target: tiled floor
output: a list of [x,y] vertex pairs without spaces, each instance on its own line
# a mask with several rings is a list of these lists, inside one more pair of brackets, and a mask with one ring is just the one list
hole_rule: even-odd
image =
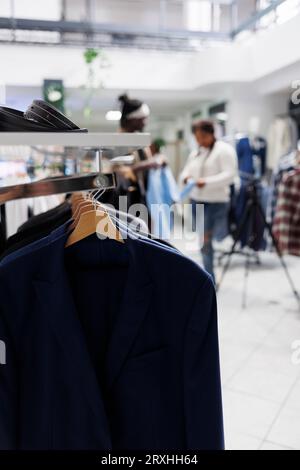
[[[244,259],[237,255],[233,258],[232,268],[228,271],[218,295],[220,347],[226,446],[227,449],[300,449],[300,309],[292,293],[283,271],[275,254],[269,253],[260,253],[261,266],[252,264],[247,283],[246,308],[242,308],[242,295],[244,284]],[[288,268],[300,292],[300,259],[295,257],[287,257]],[[200,256],[193,246],[187,246],[182,242],[174,243],[187,255],[200,263]],[[298,364],[293,364],[292,357],[294,350],[291,344],[298,340],[299,353],[296,357]]]

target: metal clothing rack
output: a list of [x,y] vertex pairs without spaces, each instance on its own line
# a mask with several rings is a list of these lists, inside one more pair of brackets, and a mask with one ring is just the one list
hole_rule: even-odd
[[[277,241],[272,231],[272,228],[266,219],[265,214],[258,197],[257,186],[258,182],[254,177],[249,185],[249,198],[241,221],[237,229],[231,249],[227,255],[227,259],[221,273],[220,279],[216,286],[216,290],[219,291],[224,278],[230,266],[231,262],[232,256],[240,252],[236,250],[241,234],[249,223],[249,241],[253,242],[253,226],[255,213],[257,210],[263,223],[264,229],[269,235],[280,263],[297,303],[299,311],[300,309],[300,295],[297,290],[292,277],[289,272],[288,267],[286,263]],[[249,271],[252,252],[247,251],[246,254],[245,267],[244,286],[242,308],[246,308],[246,298],[247,282]]]
[[39,132],[0,132],[0,145],[9,146],[55,146],[81,148],[85,149],[94,150],[96,154],[97,168],[97,173],[49,178],[25,184],[19,184],[0,188],[0,210],[2,229],[2,233],[6,234],[6,216],[4,203],[11,200],[38,196],[89,190],[100,188],[110,189],[115,187],[115,179],[113,174],[102,174],[101,168],[102,148],[108,148],[127,147],[132,149],[145,147],[150,145],[150,134],[144,133],[81,133],[53,132],[49,133]]
[[13,145],[42,146],[53,145],[70,147],[89,148],[100,148],[108,147],[112,148],[119,147],[125,147],[140,148],[150,145],[150,134],[146,133],[90,133],[46,132],[0,132],[0,145]]

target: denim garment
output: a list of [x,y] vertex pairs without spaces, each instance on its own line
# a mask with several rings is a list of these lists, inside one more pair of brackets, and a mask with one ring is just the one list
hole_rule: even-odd
[[[204,233],[210,232],[212,236],[209,242],[203,244],[201,251],[205,270],[211,275],[213,280],[215,281],[213,265],[214,257],[213,240],[221,241],[223,239],[228,235],[228,215],[229,203],[220,202],[220,203],[203,203],[192,200],[193,228],[195,231],[197,228],[195,219],[197,204],[204,204]],[[198,223],[202,223],[201,219]],[[198,229],[200,229],[199,224]]]
[[174,221],[173,218],[173,214],[170,214],[169,207],[175,202],[179,201],[179,193],[176,182],[169,167],[164,167],[157,169],[153,169],[149,171],[148,180],[148,187],[146,197],[147,205],[150,212],[151,218],[153,225],[152,233],[158,238],[166,239],[170,239],[170,230],[172,229]]

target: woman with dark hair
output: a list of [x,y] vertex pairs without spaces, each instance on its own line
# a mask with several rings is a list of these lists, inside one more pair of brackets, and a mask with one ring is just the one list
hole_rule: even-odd
[[196,123],[192,126],[192,131],[196,140],[199,148],[191,154],[181,175],[181,179],[185,184],[192,178],[196,183],[190,194],[194,215],[196,214],[197,204],[204,204],[204,239],[202,249],[202,254],[204,266],[214,279],[214,273],[213,262],[214,260],[213,239],[221,239],[226,233],[228,208],[230,193],[230,186],[234,181],[237,171],[237,158],[236,153],[233,147],[227,143],[216,139],[213,123],[209,121],[203,120]]
[[[127,148],[117,150],[123,155],[132,155],[134,158],[134,163],[129,166],[122,166],[118,165],[114,170],[118,175],[118,195],[126,195],[128,207],[133,204],[142,204],[146,205],[146,196],[148,170],[152,168],[158,168],[167,162],[161,158],[153,155],[150,148],[143,148],[136,150]],[[137,132],[143,132],[146,124],[146,121],[150,114],[150,110],[148,105],[137,99],[133,99],[124,94],[119,99],[121,107],[120,132],[132,133]]]
[[118,97],[121,104],[121,114],[120,124],[121,132],[143,132],[146,124],[146,120],[150,115],[150,110],[148,105],[137,99],[132,99],[128,97],[129,96],[125,94]]

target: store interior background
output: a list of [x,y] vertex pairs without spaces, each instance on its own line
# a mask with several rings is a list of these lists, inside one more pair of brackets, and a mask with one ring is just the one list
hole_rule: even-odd
[[[101,1],[67,0],[0,0],[0,76],[1,102],[11,107],[25,110],[34,98],[42,98],[42,87],[44,79],[61,79],[65,88],[65,109],[74,122],[95,132],[117,132],[119,122],[107,120],[107,111],[118,111],[117,96],[127,91],[131,97],[143,99],[150,107],[151,115],[145,131],[166,141],[165,152],[176,177],[179,173],[190,151],[195,145],[190,129],[194,119],[210,118],[215,121],[220,136],[239,133],[256,134],[267,137],[270,126],[276,116],[287,114],[291,95],[300,89],[300,0],[105,0]],[[300,449],[300,366],[292,363],[293,343],[300,338],[300,314],[275,254],[263,253],[261,266],[252,266],[248,281],[246,310],[241,308],[244,271],[244,260],[236,257],[218,296],[226,446],[230,449]],[[81,22],[82,31],[74,32],[45,31],[45,22],[38,30],[37,23],[41,21]],[[288,266],[299,288],[300,271],[298,258],[287,257]],[[88,46],[101,51],[90,67],[85,63],[84,52]],[[197,249],[179,242],[178,247],[197,262],[201,261]],[[12,30],[12,17],[31,20],[33,24]],[[99,26],[98,33],[88,32],[85,26],[91,20]]]

